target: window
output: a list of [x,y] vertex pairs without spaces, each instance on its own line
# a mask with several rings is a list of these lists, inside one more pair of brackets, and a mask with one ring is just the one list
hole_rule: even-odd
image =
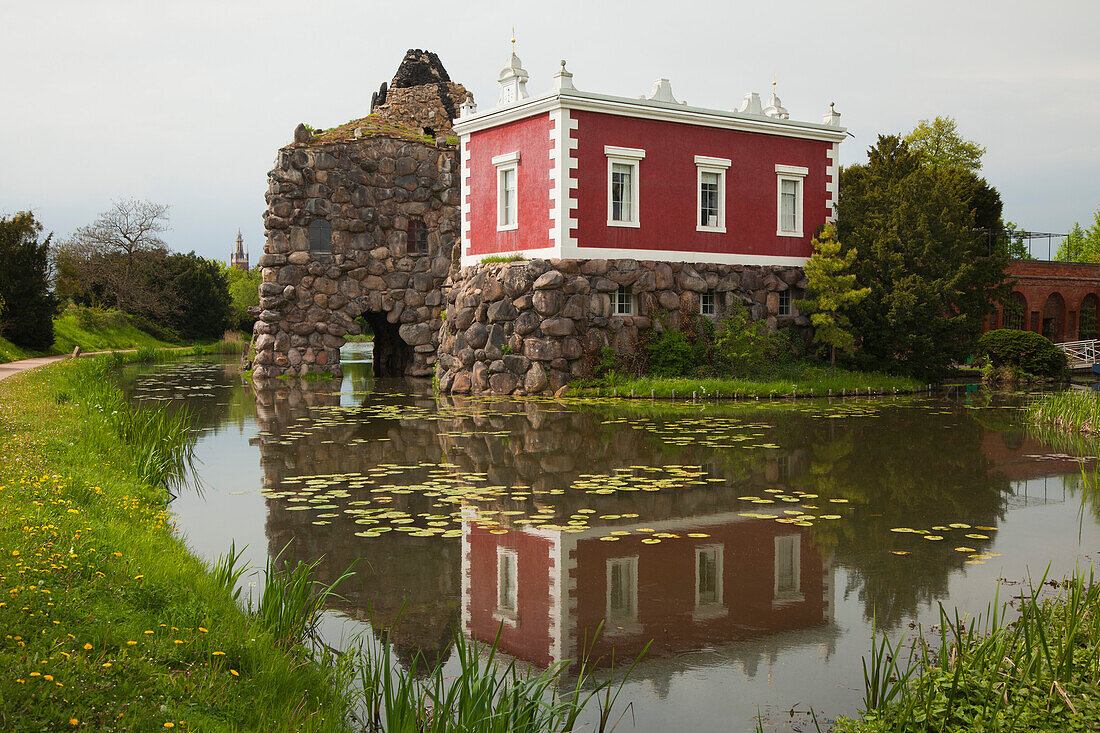
[[778,603],[800,601],[804,600],[801,591],[800,564],[800,544],[801,536],[796,534],[774,538],[775,555],[774,560],[774,591],[773,600]]
[[716,606],[723,603],[723,547],[719,545],[709,545],[696,548],[695,556],[696,560],[696,583],[695,604],[697,609],[708,606]]
[[793,316],[791,291],[789,290],[779,291],[778,310],[778,316]]
[[725,175],[732,162],[728,159],[703,156],[695,156],[698,180],[697,212],[697,231],[725,232]]
[[514,621],[517,617],[518,601],[518,580],[517,575],[518,557],[517,550],[497,547],[497,615],[501,618]]
[[709,289],[700,295],[700,315],[716,315],[716,297],[714,289]]
[[778,215],[777,230],[777,236],[788,236],[801,237],[803,229],[803,179],[808,173],[808,169],[803,167],[780,165],[776,165],[777,182],[777,211]]
[[633,295],[628,287],[624,286],[620,286],[612,295],[612,311],[614,315],[628,316],[633,315]]
[[627,227],[640,227],[639,208],[639,161],[645,157],[645,150],[610,146],[605,146],[604,150],[608,160],[608,226]]
[[637,620],[637,563],[638,557],[634,557],[611,558],[606,561],[607,577],[606,619],[610,625]]
[[412,254],[427,254],[429,250],[428,246],[427,229],[424,223],[421,219],[413,217],[409,219],[407,229],[407,244],[408,252]]
[[498,214],[497,231],[514,230],[518,228],[518,168],[520,157],[519,151],[493,157],[492,162],[497,170],[497,204]]
[[310,252],[314,254],[323,255],[331,254],[332,250],[332,232],[330,223],[326,220],[318,219],[312,222],[309,228]]

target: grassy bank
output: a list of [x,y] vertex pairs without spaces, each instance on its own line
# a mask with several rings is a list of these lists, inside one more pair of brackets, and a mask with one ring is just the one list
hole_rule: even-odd
[[132,411],[109,379],[118,357],[66,361],[0,382],[0,641],[0,727],[9,730],[159,730],[169,727],[202,730],[342,730],[350,703],[341,690],[346,666],[315,664],[303,648],[280,636],[261,614],[244,614],[231,596],[226,577],[210,573],[173,534],[166,507],[167,487],[186,465],[191,435],[185,424],[161,411]]
[[117,311],[108,311],[90,308],[75,308],[64,311],[54,321],[54,343],[49,352],[53,354],[69,354],[78,345],[82,351],[88,352],[148,347],[163,348],[175,345],[157,338],[133,325],[125,315]]
[[0,363],[6,363],[36,356],[35,353],[23,349],[0,337]]
[[906,662],[903,642],[875,641],[870,659],[864,659],[866,684],[864,720],[840,720],[833,730],[839,733],[873,733],[900,731],[1092,731],[1100,729],[1100,592],[1091,574],[1066,578],[1056,599],[1041,600],[1036,589],[1026,593],[1019,601],[1019,620],[1005,623],[1006,608],[992,605],[986,615],[972,620],[941,610],[938,636],[929,643],[919,640],[915,655]]
[[1027,409],[1029,418],[1036,426],[1057,431],[1083,433],[1093,435],[1100,432],[1100,394],[1090,391],[1069,390],[1061,392],[1044,395],[1036,399]]
[[614,375],[598,380],[571,384],[570,391],[575,394],[589,394],[607,396],[613,392],[622,398],[632,393],[637,397],[690,399],[694,392],[699,399],[734,398],[759,398],[801,396],[820,396],[865,393],[869,389],[874,393],[914,392],[925,389],[927,385],[912,379],[873,372],[857,372],[838,370],[830,376],[828,368],[813,365],[793,369],[781,375],[745,379],[626,377]]

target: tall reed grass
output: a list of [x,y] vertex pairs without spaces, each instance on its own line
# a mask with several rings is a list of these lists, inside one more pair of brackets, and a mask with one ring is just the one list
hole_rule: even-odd
[[1100,726],[1100,590],[1091,571],[1079,571],[1064,580],[1057,598],[1041,598],[1046,575],[1017,599],[1019,616],[1011,622],[1009,605],[994,601],[983,615],[970,619],[940,607],[938,634],[930,641],[918,638],[905,661],[900,661],[903,643],[875,642],[869,664],[865,659],[866,688],[864,721],[840,720],[834,731],[922,731],[1097,730]]
[[1058,430],[1094,434],[1100,432],[1100,394],[1090,391],[1067,390],[1062,392],[1043,395],[1030,404],[1027,409],[1028,415],[1032,422],[1039,426]]

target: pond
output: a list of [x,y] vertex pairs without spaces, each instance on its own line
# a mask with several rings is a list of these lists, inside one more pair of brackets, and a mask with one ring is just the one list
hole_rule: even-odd
[[209,561],[236,545],[254,567],[283,551],[292,561],[322,559],[322,577],[330,581],[354,563],[355,574],[325,617],[325,637],[334,645],[365,629],[387,629],[396,660],[407,665],[418,652],[452,666],[452,629],[498,644],[507,656],[541,667],[588,652],[621,668],[653,642],[621,693],[630,706],[619,730],[749,730],[762,715],[765,730],[812,730],[811,706],[822,720],[857,711],[863,698],[861,658],[869,650],[873,624],[896,636],[937,622],[939,602],[972,615],[984,612],[997,593],[1004,601],[1047,572],[1059,578],[1090,557],[1100,538],[1092,456],[1074,457],[1027,435],[1014,404],[961,388],[944,396],[701,405],[634,402],[437,397],[426,382],[373,380],[368,343],[345,352],[342,383],[296,383],[256,392],[233,363],[187,362],[127,369],[123,382],[135,399],[188,404],[201,423],[196,484],[170,505],[192,552]]

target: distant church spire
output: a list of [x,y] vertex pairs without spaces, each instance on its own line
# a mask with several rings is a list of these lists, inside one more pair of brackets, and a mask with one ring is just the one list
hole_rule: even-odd
[[249,270],[249,257],[243,245],[243,236],[238,228],[235,251],[231,253],[230,267],[245,271]]

